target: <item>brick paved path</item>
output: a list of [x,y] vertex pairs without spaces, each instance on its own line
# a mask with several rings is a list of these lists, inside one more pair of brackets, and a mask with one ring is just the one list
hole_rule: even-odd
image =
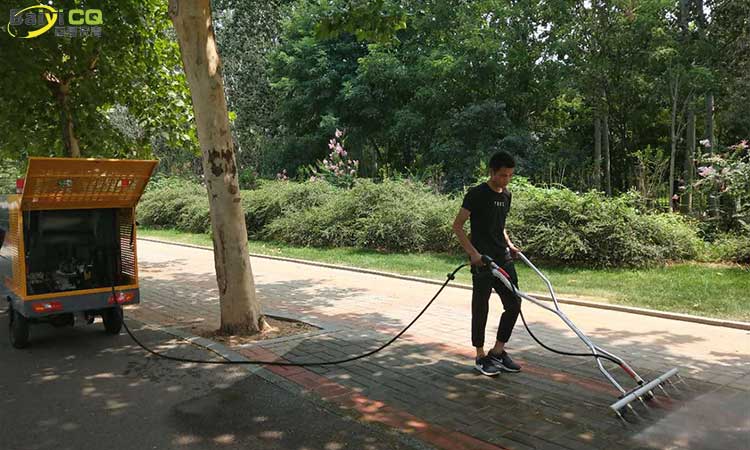
[[[562,306],[568,316],[595,341],[626,359],[647,380],[677,365],[689,384],[671,399],[662,399],[657,408],[641,412],[649,418],[625,426],[606,407],[616,399],[616,392],[601,376],[590,359],[554,355],[535,345],[519,321],[507,350],[524,366],[520,374],[504,374],[492,380],[473,371],[473,350],[470,345],[470,291],[449,287],[407,334],[388,349],[369,358],[344,365],[302,369],[271,368],[272,377],[334,403],[357,418],[395,427],[439,448],[510,448],[515,449],[750,448],[750,332],[571,305]],[[376,347],[407,325],[437,290],[437,286],[373,275],[253,257],[252,261],[257,288],[266,314],[300,319],[323,328],[313,334],[253,344],[241,351],[247,356],[265,358],[279,356],[295,361],[330,360],[363,353]],[[150,323],[185,327],[200,322],[218,328],[219,310],[211,251],[142,241],[138,242],[143,305],[127,314]],[[533,332],[550,346],[580,352],[586,350],[556,316],[526,302],[524,310]],[[493,342],[501,307],[499,300],[492,303],[486,341]]]

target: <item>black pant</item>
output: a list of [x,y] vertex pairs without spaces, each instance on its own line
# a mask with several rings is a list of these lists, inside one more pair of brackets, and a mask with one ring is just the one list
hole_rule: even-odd
[[[487,266],[472,267],[473,292],[472,297],[472,343],[474,347],[483,347],[485,338],[485,331],[489,308],[489,301],[493,287],[500,297],[504,308],[500,320],[497,333],[497,340],[504,343],[508,341],[520,312],[521,299],[511,291],[498,279],[494,277]],[[510,276],[514,285],[518,286],[518,278],[512,261],[508,261],[501,266]]]

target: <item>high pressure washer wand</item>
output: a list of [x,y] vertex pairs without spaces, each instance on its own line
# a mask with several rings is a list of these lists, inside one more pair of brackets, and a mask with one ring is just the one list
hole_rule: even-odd
[[[674,368],[652,381],[647,383],[642,379],[628,363],[618,356],[601,348],[596,344],[571,321],[561,309],[550,281],[539,269],[535,267],[522,252],[517,252],[518,257],[543,280],[549,291],[554,307],[549,306],[538,299],[522,291],[514,285],[508,273],[499,266],[489,257],[483,254],[482,259],[484,263],[490,266],[492,274],[502,282],[505,287],[519,297],[527,300],[542,308],[555,314],[581,339],[591,352],[590,354],[577,354],[557,351],[546,346],[532,334],[522,315],[523,322],[532,337],[545,348],[558,353],[576,356],[594,356],[599,370],[621,394],[620,399],[609,407],[622,419],[621,409],[626,406],[632,410],[630,404],[633,400],[638,400],[645,405],[644,399],[649,400],[654,397],[653,390],[658,387],[668,396],[661,383],[670,382],[669,378],[676,376],[679,380],[678,369]],[[614,362],[627,374],[636,381],[637,386],[629,391],[624,389],[602,364],[601,359],[605,359]]]

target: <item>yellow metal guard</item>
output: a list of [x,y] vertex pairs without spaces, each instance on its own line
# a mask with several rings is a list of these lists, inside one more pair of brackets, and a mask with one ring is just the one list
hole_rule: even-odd
[[137,204],[158,161],[141,160],[86,159],[78,158],[43,158],[31,157],[29,161],[25,182],[24,191],[21,197],[21,210],[87,209],[94,208],[132,208]]

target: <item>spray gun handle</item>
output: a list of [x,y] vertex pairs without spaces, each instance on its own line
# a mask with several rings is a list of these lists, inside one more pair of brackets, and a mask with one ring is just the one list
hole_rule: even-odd
[[498,271],[507,278],[510,279],[510,277],[506,271],[495,263],[494,259],[486,255],[482,255],[482,262],[487,265],[493,270],[497,270]]
[[513,287],[511,278],[509,274],[502,268],[498,266],[492,258],[486,255],[481,255],[482,262],[490,267],[492,271],[493,275],[500,279],[503,284],[511,291],[515,291],[515,288]]
[[481,259],[484,264],[489,266],[492,268],[496,268],[497,266],[494,261],[490,256],[486,255],[482,254],[484,255],[481,255]]

